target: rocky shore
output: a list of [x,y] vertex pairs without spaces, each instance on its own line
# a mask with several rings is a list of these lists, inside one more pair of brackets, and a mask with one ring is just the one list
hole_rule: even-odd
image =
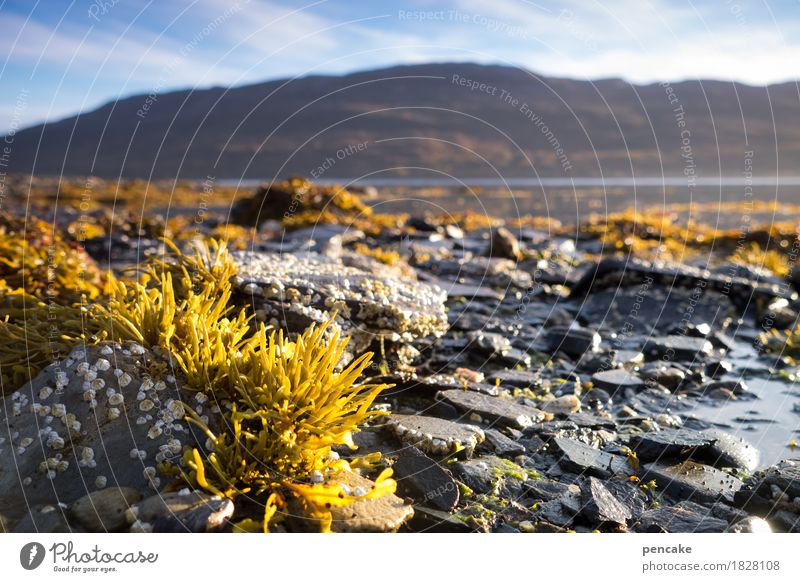
[[[375,354],[361,381],[388,385],[371,406],[382,413],[352,434],[353,447],[337,443],[330,452],[357,469],[338,478],[347,491],[371,490],[383,469],[392,469],[396,492],[332,508],[332,531],[491,532],[800,532],[800,462],[789,440],[778,445],[784,453],[765,464],[760,426],[774,422],[769,407],[800,410],[800,393],[794,383],[793,334],[800,308],[793,269],[778,273],[727,254],[698,253],[681,262],[612,245],[586,231],[570,236],[539,225],[457,224],[428,217],[358,221],[365,209],[352,201],[338,209],[340,221],[325,215],[337,193],[312,191],[272,198],[267,187],[233,213],[242,224],[229,240],[236,269],[231,302],[264,324],[295,338],[311,325],[332,321],[351,340],[342,355],[342,367],[369,350]],[[181,482],[166,467],[172,459],[179,465],[186,446],[207,447],[207,435],[186,417],[187,405],[210,427],[225,423],[226,406],[187,386],[171,355],[140,342],[107,339],[74,347],[4,396],[0,418],[0,530],[20,532],[108,531],[203,532],[234,530],[245,519],[264,513],[264,503],[248,495],[232,498]],[[130,235],[108,228],[79,243],[96,262],[120,270],[162,249],[157,230]],[[289,506],[274,531],[306,531],[310,527]],[[741,405],[742,422],[718,422],[716,412]],[[205,221],[196,236],[211,237],[225,217]],[[313,211],[318,220],[300,225],[296,214]],[[768,382],[774,393],[752,391],[753,382]],[[256,209],[273,204],[262,221]],[[191,248],[189,236],[178,245]]]

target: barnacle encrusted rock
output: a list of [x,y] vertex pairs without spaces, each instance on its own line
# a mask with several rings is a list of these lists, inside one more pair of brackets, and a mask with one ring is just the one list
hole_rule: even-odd
[[[183,380],[172,375],[166,361],[135,342],[105,342],[94,346],[76,346],[64,360],[50,365],[24,387],[6,397],[0,413],[0,496],[20,499],[23,492],[28,503],[71,503],[87,494],[108,487],[129,487],[146,495],[161,489],[168,479],[158,468],[165,462],[179,462],[184,445],[199,446],[191,427],[184,420],[185,414],[182,401],[199,406],[193,399],[194,394],[181,388]],[[148,400],[154,404],[145,411],[139,405]],[[213,416],[210,406],[198,414]]]
[[448,328],[444,305],[446,294],[439,288],[415,281],[398,279],[381,272],[379,268],[349,266],[340,259],[333,259],[315,253],[285,254],[250,252],[237,252],[232,254],[238,266],[238,273],[234,280],[236,287],[252,300],[259,316],[267,321],[276,320],[286,325],[293,331],[299,331],[311,322],[321,322],[328,319],[330,313],[337,309],[345,332],[353,333],[355,342],[368,342],[379,337],[396,341],[410,341],[418,337],[442,335]]

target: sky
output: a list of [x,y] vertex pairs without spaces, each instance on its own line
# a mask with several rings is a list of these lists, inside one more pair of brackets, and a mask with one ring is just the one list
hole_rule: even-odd
[[43,121],[53,121],[125,96],[184,88],[237,85],[310,74],[337,74],[398,64],[452,61],[468,61],[516,65],[545,75],[586,79],[617,77],[637,83],[693,78],[734,80],[757,85],[797,79],[800,60],[800,3],[796,0],[453,0],[320,0],[315,2],[274,0],[0,0],[0,134]]

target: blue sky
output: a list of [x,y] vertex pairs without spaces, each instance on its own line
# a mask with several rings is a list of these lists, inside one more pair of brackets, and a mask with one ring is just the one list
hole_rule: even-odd
[[518,0],[378,1],[332,0],[312,2],[273,0],[73,0],[0,0],[0,133],[44,120],[55,120],[123,96],[177,88],[244,84],[268,79],[315,73],[339,73],[394,64],[439,61],[468,61],[515,64],[548,75],[590,79],[619,76],[633,82],[702,78],[729,79],[758,84],[797,79],[800,60],[800,4],[795,0],[568,0],[557,2]]

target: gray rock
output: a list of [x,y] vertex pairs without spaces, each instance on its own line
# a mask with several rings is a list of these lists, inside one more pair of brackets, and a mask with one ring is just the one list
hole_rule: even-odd
[[630,440],[630,446],[641,460],[646,461],[674,458],[686,458],[708,449],[714,440],[700,432],[688,428],[674,429],[669,429],[633,435]]
[[143,523],[152,524],[162,517],[174,514],[178,514],[197,506],[209,503],[218,498],[201,491],[193,491],[186,488],[179,491],[156,494],[133,505],[126,513],[126,520],[129,525],[137,520]]
[[385,424],[401,441],[418,447],[423,451],[432,455],[442,456],[463,451],[467,457],[472,456],[475,447],[484,441],[485,435],[481,428],[467,424],[462,424],[429,416],[392,414],[388,419]]
[[80,527],[69,523],[66,517],[64,508],[56,505],[38,505],[31,508],[23,518],[15,524],[12,533],[36,533],[40,534],[49,533],[79,533],[85,531]]
[[160,533],[204,533],[219,530],[234,513],[234,505],[229,499],[213,498],[204,503],[198,504],[176,512],[166,513],[157,518],[153,524],[153,532]]
[[522,256],[518,240],[506,227],[499,227],[494,229],[489,246],[485,254],[488,256],[493,257],[514,260],[520,260]]
[[522,445],[508,437],[501,432],[495,429],[488,428],[484,430],[486,438],[485,445],[498,456],[516,456],[525,453],[526,448]]
[[569,484],[556,498],[540,503],[538,511],[539,517],[554,525],[562,527],[569,527],[580,515],[582,510],[581,495],[581,491],[578,485],[574,484]]
[[671,390],[677,389],[684,380],[686,376],[685,372],[677,368],[668,366],[656,365],[643,371],[642,375],[645,380],[657,383]]
[[525,428],[539,422],[543,422],[546,417],[545,413],[537,408],[517,403],[513,401],[462,390],[447,390],[438,393],[438,398],[443,399],[462,411],[478,414],[483,421],[496,422],[504,426],[509,426],[515,428]]
[[414,447],[409,447],[403,451],[392,467],[399,489],[406,495],[412,498],[415,503],[432,507],[439,510],[449,512],[455,508],[459,500],[459,487],[449,472],[436,462]]
[[623,391],[627,389],[638,390],[644,389],[646,385],[644,381],[640,378],[628,371],[623,369],[614,369],[595,373],[592,377],[593,386],[606,391],[611,394],[613,394],[618,391]]
[[690,500],[701,503],[712,503],[722,500],[733,502],[735,494],[743,486],[743,482],[730,474],[709,466],[700,464],[693,461],[685,461],[675,465],[670,465],[659,463],[652,463],[644,466],[643,480],[649,480],[654,479],[659,487],[664,491],[675,498],[682,500]]
[[564,416],[579,412],[581,408],[581,403],[577,396],[573,395],[565,395],[549,400],[543,400],[541,404],[541,409],[546,412]]
[[711,510],[690,502],[681,502],[674,506],[665,506],[645,511],[642,515],[636,528],[637,532],[652,533],[720,533],[726,531],[728,527],[728,521],[711,516]]
[[603,483],[606,488],[631,514],[633,520],[638,520],[642,514],[649,507],[648,498],[638,485],[627,480],[608,480]]
[[520,466],[508,460],[493,456],[485,456],[467,461],[453,463],[450,467],[453,471],[454,475],[468,487],[477,493],[495,495],[514,498],[518,497],[522,489],[522,484],[528,481],[528,473]]
[[682,335],[672,335],[663,337],[650,339],[645,345],[643,353],[648,356],[655,359],[660,359],[664,361],[671,361],[692,362],[710,355],[713,349],[712,343],[704,338],[689,337]]
[[[414,509],[397,496],[393,494],[388,494],[374,499],[363,499],[343,507],[335,507],[331,509],[332,519],[331,529],[338,532],[367,533],[380,533],[396,531],[414,515]],[[352,472],[341,472],[337,478],[339,482],[347,486],[352,490],[358,487],[368,491],[375,483]]]
[[548,329],[545,336],[545,340],[549,349],[554,352],[560,351],[574,358],[579,358],[586,353],[595,351],[599,348],[601,341],[601,337],[595,331],[583,328],[572,326],[555,326]]
[[522,370],[503,370],[492,373],[486,380],[490,385],[494,385],[497,381],[502,386],[509,386],[521,388],[530,388],[540,386],[543,382],[541,373]]
[[90,532],[111,532],[121,530],[126,524],[126,513],[132,505],[141,499],[141,495],[137,490],[129,488],[112,487],[90,493],[78,500],[69,507],[69,514],[74,520]]
[[612,523],[624,526],[632,517],[632,511],[619,501],[607,487],[599,480],[590,476],[581,489],[582,495],[582,512],[585,517],[595,524]]
[[560,466],[566,471],[594,476],[601,478],[609,478],[616,475],[630,475],[633,471],[626,458],[618,455],[614,455],[594,448],[578,441],[569,438],[557,437],[552,440],[555,447],[555,453],[559,455],[558,460]]
[[758,465],[760,456],[759,451],[751,444],[740,437],[732,435],[721,430],[712,428],[701,431],[703,436],[712,440],[712,444],[704,454],[705,459],[716,466],[743,469],[750,471],[754,470]]

